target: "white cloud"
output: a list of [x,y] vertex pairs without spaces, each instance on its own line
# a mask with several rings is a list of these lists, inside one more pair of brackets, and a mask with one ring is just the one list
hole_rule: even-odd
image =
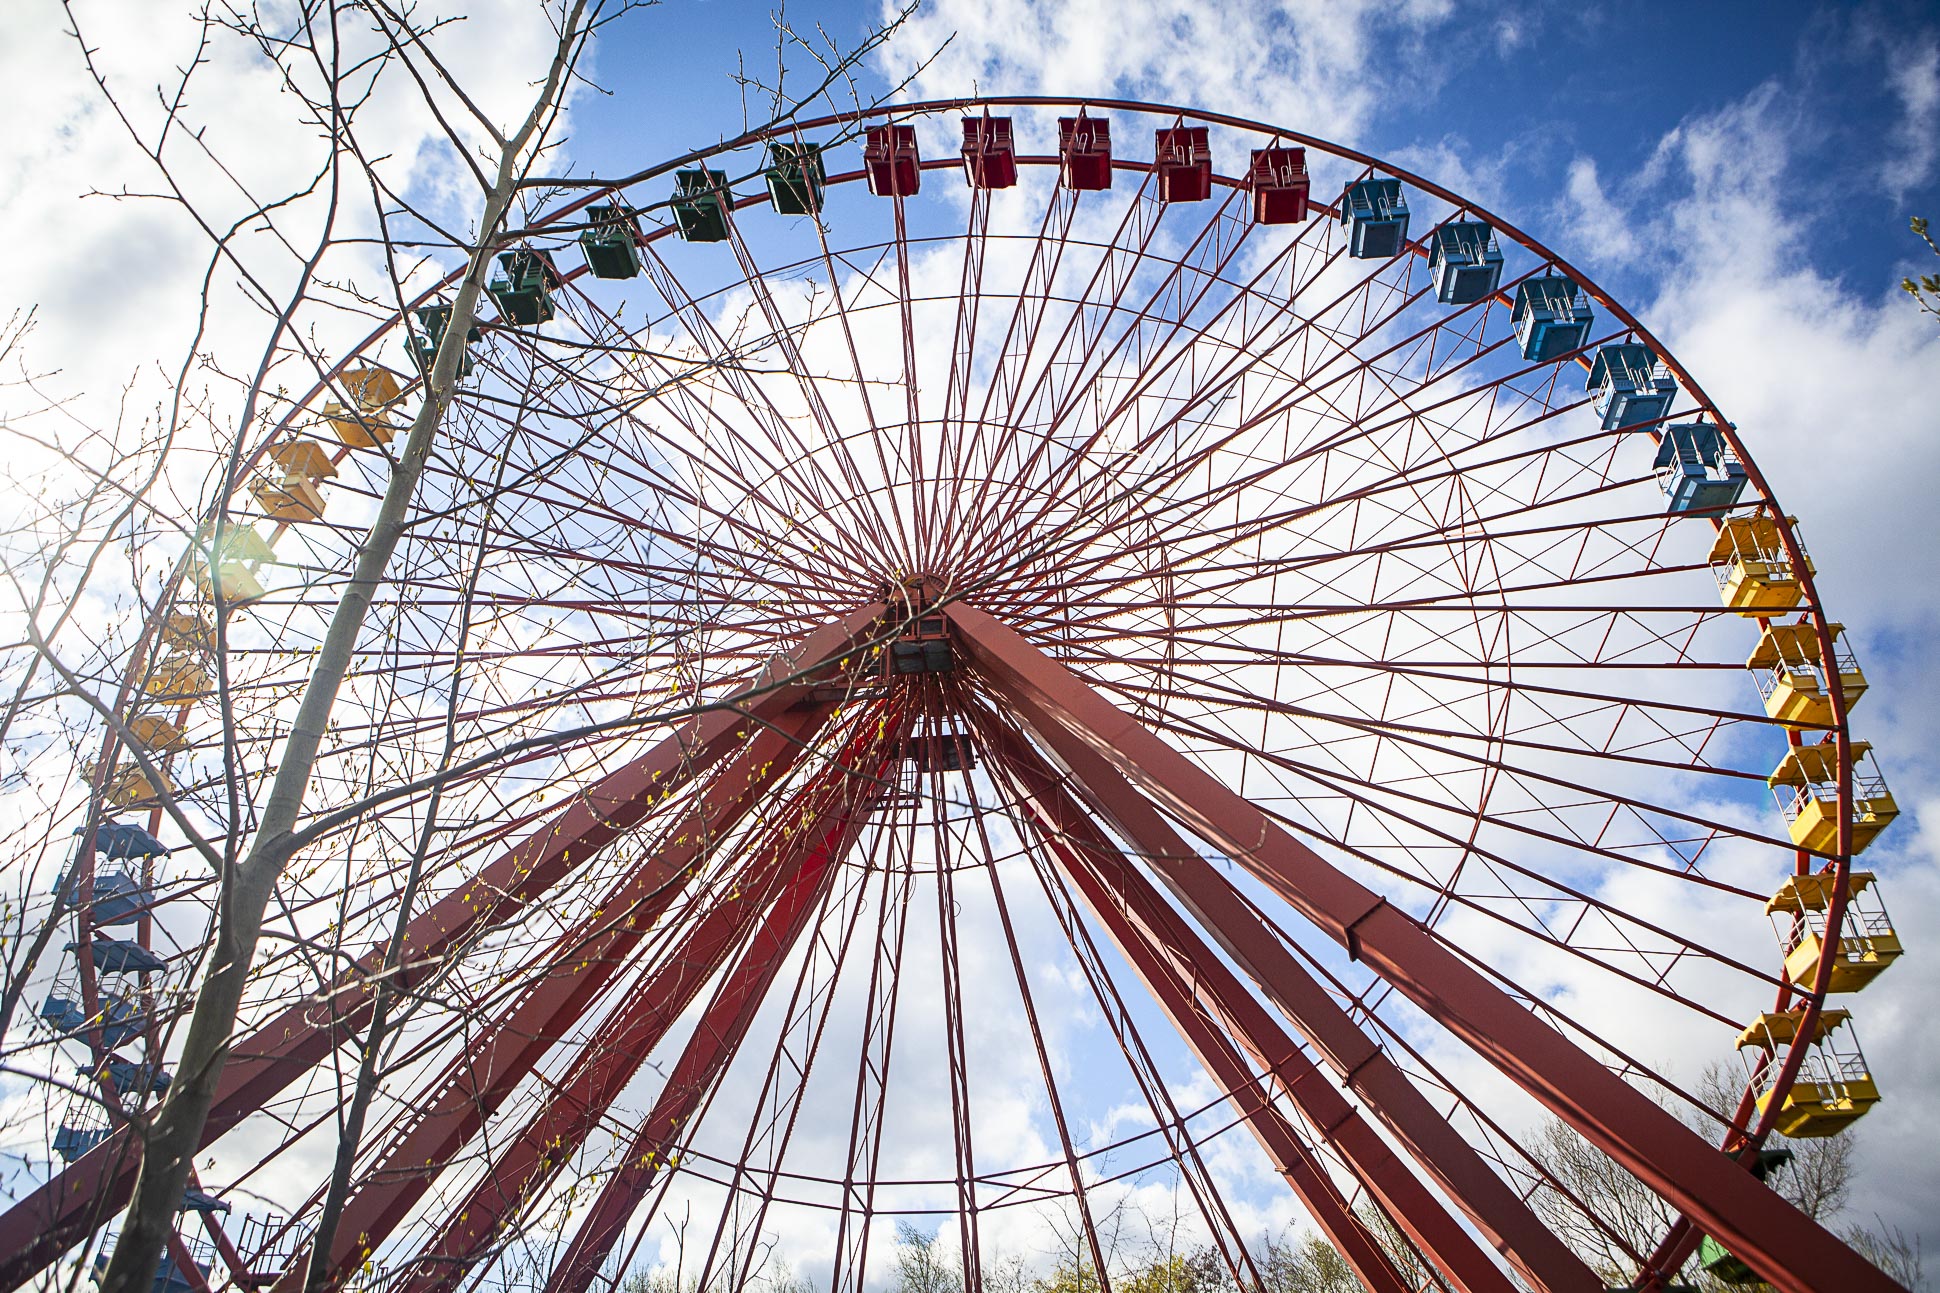
[[1192,0],[1082,0],[1058,5],[1006,0],[984,3],[946,0],[921,9],[890,48],[884,72],[893,81],[913,73],[926,53],[950,41],[937,59],[918,74],[911,90],[916,97],[1032,93],[1109,97],[1126,95],[1282,124],[1328,138],[1357,139],[1380,102],[1379,88],[1389,79],[1373,58],[1376,34],[1414,33],[1451,13],[1449,0],[1411,0],[1403,5],[1282,0],[1260,5],[1209,5]]
[[[300,259],[321,230],[325,191],[296,202],[278,215],[278,236],[247,220],[234,244],[239,262],[210,269],[211,241],[129,134],[152,146],[159,138],[174,181],[210,229],[224,231],[260,203],[279,200],[308,186],[324,167],[328,152],[277,68],[240,36],[218,30],[205,47],[190,8],[128,0],[99,0],[73,7],[86,42],[127,123],[90,80],[58,6],[7,6],[0,14],[0,117],[10,124],[0,155],[0,236],[15,252],[9,299],[39,308],[30,359],[62,370],[56,389],[86,392],[85,414],[106,417],[104,401],[140,369],[151,376],[141,389],[155,399],[194,346],[230,372],[248,372],[259,355],[272,318],[241,280],[246,270],[274,300],[292,284]],[[523,115],[552,37],[544,7],[516,0],[419,8],[416,21],[461,14],[440,33],[437,50],[484,114],[503,125]],[[472,204],[453,183],[458,164],[438,124],[404,76],[386,74],[356,112],[357,135],[387,185],[463,228]],[[382,294],[384,263],[374,247],[352,242],[338,248],[320,269],[325,278]],[[373,200],[352,169],[336,209],[338,237],[355,240],[374,231]],[[342,347],[371,324],[363,312],[318,308],[304,322],[324,347]],[[199,55],[178,119],[168,128],[163,107]],[[346,57],[371,53],[371,33],[345,22]],[[209,273],[210,312],[204,335],[193,337],[204,274]],[[218,401],[236,401],[235,388],[217,382]],[[291,58],[295,80],[305,77],[300,57]]]
[[1892,132],[1893,155],[1884,160],[1882,178],[1887,187],[1897,198],[1924,182],[1933,174],[1936,158],[1940,156],[1940,44],[1930,36],[1903,53],[1896,50],[1888,71],[1888,83],[1903,115]]
[[[1580,236],[1607,259],[1629,258],[1647,243],[1667,265],[1666,288],[1644,314],[1741,424],[1779,493],[1803,515],[1833,606],[1880,658],[1863,718],[1913,751],[1934,749],[1934,708],[1915,705],[1925,651],[1887,651],[1890,642],[1927,643],[1940,624],[1940,544],[1914,542],[1940,452],[1928,395],[1940,341],[1889,292],[1859,293],[1809,263],[1810,225],[1787,207],[1777,178],[1788,157],[1771,85],[1720,113],[1686,122],[1666,138],[1646,176],[1608,192],[1591,157],[1570,167],[1566,200]],[[1000,0],[979,7],[950,1],[923,11],[892,55],[892,70],[954,31],[957,39],[914,88],[921,95],[1039,90],[1144,96],[1263,117],[1349,140],[1369,130],[1382,74],[1371,64],[1375,29],[1391,22],[1403,38],[1446,12],[1444,4],[1419,3],[1393,18],[1375,6],[1278,5],[1236,12],[1175,0],[1045,6]],[[43,79],[59,93],[0,87],[0,116],[17,107],[33,125],[0,172],[35,175],[0,198],[0,227],[20,241],[58,227],[76,252],[30,268],[31,298],[50,301],[45,344],[91,386],[182,340],[155,335],[153,319],[173,314],[198,277],[196,236],[164,210],[76,197],[85,186],[141,172],[115,127],[72,86],[72,68]],[[1861,1199],[1860,1208],[1915,1222],[1936,1181],[1914,1138],[1889,1133],[1940,1118],[1936,1043],[1919,1028],[1937,977],[1911,958],[1861,1001],[1861,1027],[1890,1098],[1861,1141],[1894,1192]],[[1016,1041],[1014,1015],[991,1008],[972,1018],[978,1076],[993,1118],[983,1125],[1000,1167],[1049,1157],[1034,1056]],[[1879,851],[1890,868],[1888,898],[1912,944],[1940,942],[1940,880],[1934,835],[1909,821]],[[898,1089],[911,1102],[908,1175],[938,1180],[951,1170],[940,1126],[947,1099],[936,1060],[910,1047],[903,1062],[923,1077]],[[503,19],[533,11],[508,2],[506,15],[478,16],[465,28],[467,79],[524,94],[525,77],[504,74],[538,35],[508,33]],[[1062,1083],[1094,1020],[1073,976],[1050,968],[1039,1001]],[[1216,1165],[1252,1220],[1284,1219],[1286,1200],[1242,1137],[1226,1136]],[[397,106],[387,131],[413,182],[457,192],[449,159],[437,156],[431,127]],[[1490,200],[1504,191],[1504,167],[1462,163],[1468,147],[1443,139],[1393,153]],[[244,62],[216,69],[233,76],[233,98],[201,106],[220,119],[263,121],[279,91]],[[72,50],[44,26],[11,30],[19,16],[0,17],[0,43],[51,69]],[[159,66],[180,55],[180,33],[152,8],[130,5],[132,39],[149,41]],[[1914,759],[1901,786],[1905,804],[1940,805],[1936,770]],[[1642,201],[1642,187],[1673,177],[1689,191],[1654,214]],[[1900,91],[1911,121],[1920,101],[1933,113],[1932,66]],[[1010,966],[972,960],[972,983],[1002,983]],[[928,964],[910,976],[913,999],[934,999]],[[1638,907],[1665,900],[1639,882],[1623,898]],[[261,316],[238,312],[233,339],[260,329]],[[847,1125],[803,1129],[839,1146]],[[1115,1134],[1120,1107],[1107,1102],[1101,1135]],[[1179,1093],[1182,1105],[1211,1097],[1201,1083]],[[950,265],[928,265],[946,291]],[[1575,1008],[1598,989],[1591,981],[1569,1003]],[[110,249],[82,268],[88,248]],[[1035,1237],[1018,1221],[1015,1244]],[[804,1226],[799,1251],[820,1231]]]
[[[1940,709],[1931,694],[1932,641],[1940,629],[1940,526],[1932,506],[1932,483],[1940,477],[1940,415],[1932,402],[1932,376],[1940,370],[1940,333],[1889,283],[1853,285],[1815,265],[1816,214],[1790,200],[1786,177],[1804,163],[1791,152],[1800,110],[1770,81],[1716,112],[1688,119],[1662,139],[1637,187],[1606,195],[1591,157],[1573,163],[1568,203],[1595,236],[1577,241],[1596,249],[1591,266],[1621,269],[1642,249],[1662,268],[1656,299],[1632,306],[1734,422],[1778,499],[1797,516],[1817,567],[1817,586],[1830,613],[1846,624],[1873,686],[1854,712],[1856,735],[1871,740],[1906,815],[1861,861],[1881,873],[1886,901],[1910,949],[1931,948],[1940,934],[1940,841],[1922,818],[1940,804]],[[1851,1005],[1859,1035],[1888,1100],[1857,1132],[1863,1164],[1853,1212],[1914,1229],[1930,1222],[1940,1195],[1940,1170],[1907,1131],[1940,1122],[1940,1049],[1915,1021],[1940,988],[1929,958],[1910,955]],[[1930,57],[1902,62],[1893,79],[1909,120],[1934,113]]]
[[1628,258],[1634,254],[1637,246],[1630,219],[1608,196],[1601,181],[1596,160],[1579,155],[1569,166],[1560,222],[1571,229],[1571,248],[1595,248],[1602,258]]

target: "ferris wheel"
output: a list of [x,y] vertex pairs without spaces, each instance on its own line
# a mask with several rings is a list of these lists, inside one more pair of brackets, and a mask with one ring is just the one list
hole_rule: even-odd
[[[305,806],[313,838],[289,877],[157,1293],[301,1288],[344,1090],[394,929],[408,928],[386,1061],[327,1266],[331,1285],[423,1293],[499,1283],[583,1293],[675,1253],[703,1289],[754,1284],[778,1251],[833,1292],[882,1275],[899,1219],[945,1236],[967,1284],[1049,1226],[1110,1286],[1109,1217],[1129,1199],[1168,1197],[1238,1288],[1259,1286],[1259,1200],[1291,1198],[1372,1290],[1605,1289],[1563,1234],[1596,1233],[1626,1257],[1619,1284],[1660,1289],[1695,1255],[1716,1277],[1795,1290],[1894,1286],[1761,1183],[1773,1136],[1835,1135],[1879,1101],[1846,1002],[1900,953],[1873,877],[1853,862],[1896,810],[1848,716],[1865,683],[1742,434],[1638,321],[1552,250],[1433,182],[1297,132],[1185,108],[996,97],[838,115],[736,140],[692,168],[586,188],[511,242],[379,596]],[[134,1179],[128,1126],[167,1089],[170,1026],[215,888],[199,864],[163,861],[162,793],[218,834],[243,830],[391,465],[394,435],[451,315],[435,291],[389,321],[244,456],[135,656],[120,703],[158,778],[109,740],[88,775],[105,821],[76,854],[72,969],[41,1014],[103,1094],[60,1119],[49,1181],[0,1217],[7,1283],[105,1242]],[[1535,1147],[1552,1124],[1662,1199],[1663,1228],[1643,1247],[1558,1178]],[[1735,1107],[1708,1107],[1695,1078],[1716,1061],[1743,1075]],[[1721,1151],[1679,1118],[1697,1111],[1726,1127]]]

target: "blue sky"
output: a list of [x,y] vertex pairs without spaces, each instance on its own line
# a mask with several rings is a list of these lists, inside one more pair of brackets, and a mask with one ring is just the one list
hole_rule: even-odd
[[[1773,178],[1811,222],[1810,262],[1857,292],[1898,280],[1917,249],[1906,232],[1907,215],[1940,209],[1940,174],[1933,165],[1931,133],[1924,151],[1910,146],[1894,73],[1917,76],[1940,33],[1935,7],[1908,2],[1855,5],[1725,3],[1618,6],[1532,5],[1508,19],[1493,6],[1455,5],[1425,22],[1372,19],[1361,78],[1377,92],[1376,106],[1343,142],[1384,156],[1446,147],[1477,165],[1500,165],[1500,192],[1482,196],[1574,258],[1593,259],[1594,247],[1548,216],[1576,161],[1589,157],[1610,186],[1635,202],[1679,197],[1671,177],[1644,176],[1663,138],[1688,119],[1710,115],[1769,86],[1791,151]],[[600,44],[595,77],[615,98],[582,98],[576,106],[571,152],[579,172],[605,172],[736,133],[742,120],[742,91],[733,78],[739,56],[764,77],[773,68],[772,22],[766,6],[741,0],[663,0]],[[850,42],[883,17],[882,5],[798,1],[785,9],[790,25]],[[1115,84],[983,83],[991,92],[1138,93],[1141,79],[1134,69]],[[928,51],[923,38],[953,31],[951,5],[931,6],[895,46],[904,59]],[[1206,85],[1192,105],[1254,116],[1244,85]],[[1609,286],[1649,288],[1655,276],[1645,265],[1617,269]],[[889,85],[880,58],[864,69],[878,93]],[[1188,26],[1181,37],[1202,42],[1210,29]],[[1885,181],[1881,165],[1893,166],[1903,187]],[[1298,22],[1271,20],[1298,40]],[[1115,36],[1102,22],[1096,39],[1107,46]]]
[[[1935,268],[1906,228],[1910,214],[1940,215],[1940,12],[1917,3],[1574,6],[1203,4],[1165,0],[1039,5],[1020,0],[933,0],[867,69],[862,89],[880,94],[949,41],[904,97],[1036,92],[1170,101],[1260,119],[1340,141],[1447,184],[1530,232],[1585,269],[1664,339],[1740,426],[1783,502],[1802,517],[1827,600],[1859,649],[1875,686],[1859,716],[1907,815],[1867,857],[1912,948],[1940,944],[1940,875],[1933,822],[1940,819],[1940,713],[1927,684],[1940,617],[1940,536],[1928,495],[1940,472],[1940,421],[1931,399],[1940,333],[1897,289],[1902,274]],[[599,49],[597,76],[615,95],[576,104],[571,155],[578,172],[620,171],[739,131],[742,92],[729,78],[739,51],[764,70],[774,61],[763,7],[720,0],[667,0]],[[1874,1122],[1908,1130],[1940,1121],[1940,1048],[1923,1025],[1940,973],[1915,955],[1861,1002],[1862,1035],[1890,1102]],[[1876,1125],[1860,1138],[1864,1175],[1855,1210],[1914,1228],[1940,1211],[1940,1170],[1905,1138]],[[790,21],[850,41],[883,12],[876,5],[790,4]]]
[[[1930,494],[1940,475],[1940,417],[1932,397],[1940,330],[1897,291],[1902,273],[1938,268],[1905,228],[1909,214],[1940,216],[1940,10],[1915,3],[1495,7],[1446,0],[1212,3],[1208,0],[930,0],[892,45],[858,70],[863,97],[883,93],[942,48],[910,92],[917,97],[1041,93],[1154,99],[1263,119],[1352,145],[1465,192],[1581,265],[1663,337],[1739,424],[1782,500],[1802,517],[1828,602],[1861,652],[1874,686],[1859,716],[1907,815],[1869,856],[1913,954],[1861,1002],[1863,1037],[1889,1101],[1859,1137],[1867,1176],[1856,1208],[1910,1228],[1940,1213],[1940,1169],[1924,1131],[1940,1124],[1940,1040],[1929,1031],[1940,929],[1940,816],[1940,708],[1929,683],[1940,619],[1940,535]],[[17,266],[17,299],[42,303],[45,353],[75,374],[94,361],[111,373],[156,356],[152,302],[180,299],[200,252],[132,207],[74,200],[104,176],[140,176],[90,105],[50,2],[0,7],[0,63],[35,68],[0,85],[0,116],[22,124],[0,147],[0,175],[34,178],[0,190],[0,229],[17,245],[38,246],[62,228],[67,251]],[[606,92],[576,96],[560,163],[577,175],[620,174],[739,132],[744,122],[736,59],[764,75],[775,60],[769,6],[750,0],[664,0],[624,22],[596,46],[592,77]],[[461,42],[468,76],[505,120],[518,107],[547,42],[531,0],[471,0]],[[875,3],[790,3],[788,20],[847,47],[885,15]],[[164,41],[145,48],[141,25],[177,8],[137,0],[114,31],[109,52],[153,80],[175,55]],[[396,136],[399,155],[436,151],[427,133]],[[110,12],[114,0],[83,0],[82,14]],[[806,80],[811,70],[798,53],[789,75]]]

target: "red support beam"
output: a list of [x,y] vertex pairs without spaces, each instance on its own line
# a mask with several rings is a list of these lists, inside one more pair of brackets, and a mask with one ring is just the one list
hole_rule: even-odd
[[[884,609],[878,602],[810,633],[795,647],[774,657],[757,680],[690,719],[636,760],[576,795],[570,806],[480,871],[468,885],[433,904],[408,927],[404,965],[424,965],[486,928],[509,921],[606,844],[646,818],[655,803],[812,695],[819,674],[873,634]],[[341,986],[326,1004],[310,998],[286,1008],[232,1048],[220,1080],[202,1143],[217,1139],[320,1063],[368,1016],[371,977],[382,965],[382,948],[371,951],[339,981]],[[0,1288],[24,1284],[128,1203],[139,1164],[140,1147],[123,1128],[0,1214]]]
[[[753,805],[796,766],[800,753],[826,722],[828,708],[820,706],[788,712],[750,738],[693,805],[660,831],[660,847],[616,886],[598,906],[599,913],[557,940],[539,982],[505,1015],[486,1019],[439,1089],[413,1111],[347,1201],[337,1227],[326,1276],[330,1288],[349,1276],[386,1240],[442,1170],[585,1011],[691,879],[706,850],[735,829]],[[282,1274],[271,1293],[296,1293],[306,1284],[310,1254],[306,1247]]]
[[849,772],[839,766],[827,770],[799,794],[759,841],[728,890],[743,896],[708,909],[616,1014],[604,1023],[526,1126],[497,1156],[485,1176],[450,1213],[438,1236],[420,1252],[400,1293],[440,1293],[453,1287],[585,1141],[682,1013],[761,918],[771,896],[782,893],[753,942],[754,947],[803,902],[819,897],[829,862],[851,837],[844,803],[855,797]]
[[[1007,737],[998,755],[1012,771],[1027,808],[1064,847],[1056,855],[1197,1052],[1206,1026],[1216,1024],[1204,1044],[1230,1050],[1232,1043],[1219,1026],[1277,1080],[1297,1108],[1451,1286],[1467,1293],[1512,1293],[1511,1281],[1408,1168],[1181,916],[1163,899],[1089,814],[1065,791],[1054,771],[1019,738]],[[1214,1075],[1236,1090],[1222,1070]]]
[[670,1157],[674,1142],[689,1131],[692,1118],[737,1051],[780,968],[807,925],[836,871],[835,865],[854,843],[885,792],[889,765],[884,762],[875,778],[859,784],[801,863],[797,879],[770,914],[729,977],[722,982],[669,1075],[653,1107],[605,1183],[547,1283],[546,1293],[584,1293],[620,1236],[625,1223]]
[[[1411,917],[1348,876],[1005,625],[960,603],[946,612],[981,676],[1031,717],[1033,730],[1066,762],[1103,763],[1188,825],[1563,1120],[1786,1293],[1838,1288],[1859,1293],[1894,1293],[1897,1286],[1873,1266],[1511,997]],[[1137,792],[1109,794],[1101,805],[1116,819],[1119,808],[1163,822]],[[1225,942],[1236,933],[1195,906],[1194,915]],[[1191,907],[1206,895],[1190,890],[1180,895]],[[1162,871],[1173,859],[1154,859]]]
[[[1040,843],[1057,862],[1209,1073],[1228,1093],[1228,1101],[1318,1225],[1372,1293],[1412,1293],[1388,1257],[1360,1223],[1326,1171],[1247,1066],[1235,1044],[1197,1004],[1191,982],[1180,975],[1153,938],[1150,926],[1136,919],[1124,894],[1113,891],[1100,875],[1129,866],[1104,835],[1069,798],[1032,769],[1007,740],[999,744],[999,762],[1040,833]],[[1476,1248],[1475,1255],[1496,1278],[1492,1293],[1514,1293],[1511,1285]],[[1444,1212],[1441,1217],[1457,1235],[1462,1231]]]
[[[1603,1282],[1562,1242],[1453,1126],[1251,910],[1235,889],[1104,759],[1026,697],[1010,697],[1012,704],[1074,778],[1094,807],[1135,847],[1178,899],[1314,1045],[1340,1077],[1384,1123],[1483,1235],[1533,1287],[1579,1293],[1602,1292]],[[1266,1013],[1243,992],[1230,1004],[1256,1018]],[[1470,1279],[1486,1278],[1472,1263],[1463,1268]]]

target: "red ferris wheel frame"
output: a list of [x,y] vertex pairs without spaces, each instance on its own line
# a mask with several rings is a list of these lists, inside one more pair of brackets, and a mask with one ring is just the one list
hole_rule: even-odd
[[[1003,622],[959,600],[905,608],[947,617],[953,639],[1023,725],[1004,739],[997,773],[1051,830],[1060,864],[1210,1069],[1238,1078],[1242,1051],[1277,1075],[1294,1103],[1441,1272],[1460,1288],[1508,1288],[1503,1275],[1331,1086],[1316,1081],[1278,1024],[1238,985],[1186,985],[1181,967],[1216,963],[1111,841],[1133,840],[1146,864],[1184,868],[1163,876],[1174,897],[1288,1017],[1518,1272],[1541,1287],[1588,1287],[1589,1274],[1453,1130],[1216,877],[1208,874],[1156,805],[1243,864],[1279,897],[1674,1205],[1682,1218],[1643,1265],[1643,1288],[1682,1265],[1702,1228],[1782,1289],[1891,1287],[1871,1268],[1440,944],[1398,908],[1357,884]],[[815,700],[815,679],[866,643],[880,645],[896,632],[897,612],[868,605],[800,641],[778,685],[751,688],[737,705],[703,717],[631,769],[606,781],[413,925],[410,961],[431,960],[469,928],[507,919],[647,812],[650,798],[722,761],[741,771],[709,786],[696,813],[732,820],[778,779],[834,706]],[[0,1217],[0,1272],[15,1285],[82,1236],[131,1186],[137,1146],[121,1132]],[[219,1136],[332,1051],[368,1006],[368,988],[349,978],[327,1012],[293,1007],[235,1049],[207,1135]],[[1488,214],[1425,179],[1291,131],[1192,109],[1101,100],[1001,97],[913,104],[805,121],[793,129],[854,128],[868,120],[1016,106],[1128,111],[1256,132],[1378,169],[1466,210]],[[1284,1128],[1284,1114],[1264,1103],[1243,1118],[1322,1225],[1374,1287],[1392,1287],[1393,1271],[1343,1213],[1337,1191]],[[390,1156],[400,1165],[455,1152],[491,1109],[473,1087],[438,1098]],[[1618,322],[1655,349],[1735,447],[1761,494],[1771,495],[1730,425],[1689,374],[1617,303],[1538,242],[1489,215],[1497,229],[1577,280]],[[544,1030],[506,1024],[476,1049],[473,1066],[502,1099],[539,1058]],[[423,1173],[383,1170],[353,1201],[352,1241],[396,1223],[422,1191]],[[802,792],[825,851],[838,852],[860,807],[833,776]],[[534,1024],[572,1014],[600,985],[595,977],[551,982],[519,1007]],[[1782,513],[1777,520],[1826,659],[1834,649],[1801,546]],[[800,927],[782,922],[764,959],[744,959],[731,982],[759,996]],[[1842,805],[1854,794],[1845,699],[1835,670],[1828,679]],[[818,854],[791,860],[790,919],[809,910],[829,870]],[[580,1293],[605,1251],[595,1233],[569,1251],[560,1288]],[[1748,1091],[1727,1149],[1749,1159],[1771,1128],[1773,1112],[1752,1120]],[[671,168],[601,183],[523,234],[564,222],[590,203]],[[1833,964],[1826,959],[1811,992],[1780,987],[1778,1009],[1801,999],[1809,1032],[1821,1012]],[[1841,881],[1851,868],[1851,818],[1842,811],[1832,865]],[[692,1054],[698,1092],[735,1047]],[[619,926],[561,938],[562,955],[594,938],[623,941],[640,931]],[[644,880],[620,900],[672,902],[675,892]],[[1796,1076],[1805,1051],[1795,1047],[1771,1082],[1781,1094]],[[681,874],[681,845],[659,854],[657,877]],[[720,952],[697,927],[696,963],[718,966]],[[740,1006],[732,993],[717,998],[728,1037]],[[1847,890],[1835,884],[1826,922],[1838,929]],[[77,881],[83,912],[91,873],[86,849]],[[86,956],[80,969],[91,1015],[96,993]],[[105,777],[117,744],[111,734],[98,766]],[[613,1231],[625,1212],[602,1212],[600,1231]],[[1056,165],[1056,156],[1018,156],[1020,165]],[[764,140],[751,134],[695,159]],[[232,486],[268,447],[267,438],[236,472]],[[143,662],[139,650],[124,690],[132,694]],[[151,622],[142,651],[157,637],[165,605]],[[692,1104],[655,1112],[683,1121]],[[1209,1027],[1204,1001],[1216,1001],[1217,1027]],[[1802,874],[1817,855],[1798,854]]]

